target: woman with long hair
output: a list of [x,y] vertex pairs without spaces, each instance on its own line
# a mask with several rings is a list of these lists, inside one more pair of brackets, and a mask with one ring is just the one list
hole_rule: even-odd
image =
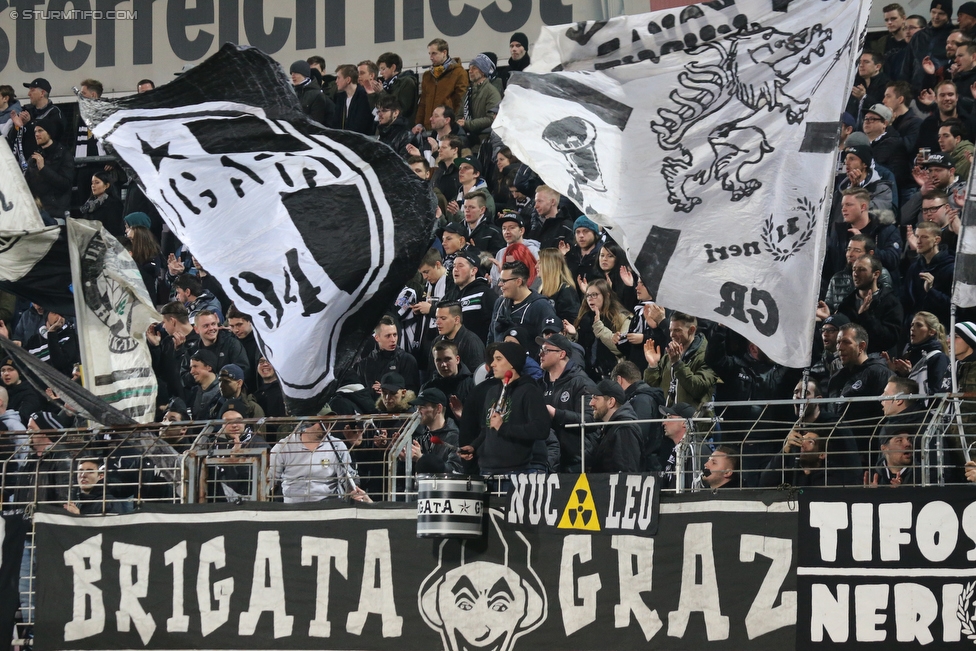
[[494,181],[492,187],[492,192],[497,211],[507,208],[515,208],[515,201],[508,188],[510,180],[514,179],[515,175],[521,164],[519,160],[508,147],[502,147],[496,155],[497,174],[494,175]]
[[621,247],[614,242],[608,241],[603,245],[595,262],[594,275],[607,281],[622,304],[626,306],[636,305],[638,301],[635,277],[625,253]]
[[944,327],[934,314],[922,310],[913,316],[910,327],[909,340],[900,358],[888,360],[889,369],[898,375],[912,379],[918,383],[920,392],[929,395],[942,391],[942,380],[946,375],[949,363],[946,332]]
[[540,293],[549,298],[560,320],[571,321],[575,320],[580,309],[580,299],[564,256],[555,248],[546,248],[539,251],[538,269],[541,281]]
[[632,314],[624,308],[605,280],[598,279],[588,283],[584,299],[574,324],[563,323],[568,336],[582,345],[585,351],[585,363],[587,374],[596,382],[607,378],[614,367],[623,357],[616,345],[621,335],[629,330]]
[[128,214],[124,219],[125,229],[125,235],[129,242],[129,251],[140,270],[145,285],[151,299],[156,305],[162,305],[168,302],[170,289],[166,279],[167,264],[162,255],[159,243],[150,231],[151,221],[146,213],[137,212]]
[[100,222],[111,235],[120,240],[124,237],[123,210],[123,204],[116,194],[110,173],[102,171],[94,173],[91,179],[91,187],[92,195],[80,208],[81,218]]

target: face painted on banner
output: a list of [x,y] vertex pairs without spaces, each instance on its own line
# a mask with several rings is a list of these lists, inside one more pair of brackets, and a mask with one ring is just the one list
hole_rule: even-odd
[[[239,305],[254,317],[255,332],[284,385],[290,385],[295,397],[314,397],[332,380],[332,368],[308,363],[309,359],[335,359],[342,326],[376,290],[393,255],[394,229],[391,211],[375,172],[350,149],[323,136],[302,134],[289,122],[267,119],[262,109],[224,102],[167,109],[118,111],[99,126],[144,181],[150,199],[161,209],[181,240],[204,250],[203,243],[221,241],[229,244],[202,261]],[[365,247],[360,256],[330,256],[314,243],[322,232],[345,232]],[[310,328],[316,330],[316,350],[292,346],[296,336],[306,336]],[[255,266],[256,256],[247,253],[258,248],[274,250],[273,262]],[[224,136],[227,124],[240,137],[230,140]],[[241,220],[241,214],[261,214],[261,220]],[[316,211],[305,209],[314,203]]]

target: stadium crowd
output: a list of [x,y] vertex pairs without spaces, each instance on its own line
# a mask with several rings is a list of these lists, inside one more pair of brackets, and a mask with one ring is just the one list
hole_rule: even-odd
[[[698,487],[921,484],[919,458],[930,402],[905,397],[949,392],[953,366],[962,392],[976,391],[976,317],[960,310],[954,332],[956,359],[949,358],[950,295],[976,116],[976,2],[964,2],[953,17],[951,1],[934,0],[928,17],[907,15],[897,3],[883,7],[887,32],[868,42],[843,116],[813,355],[806,370],[774,364],[757,345],[715,323],[657,305],[619,244],[517,158],[491,129],[510,74],[529,65],[529,41],[523,33],[512,34],[507,63],[490,52],[471,54],[466,68],[443,39],[429,42],[430,66],[418,77],[395,52],[330,70],[318,55],[289,64],[289,74],[303,111],[321,125],[358,132],[390,145],[438,198],[437,225],[430,249],[374,332],[375,346],[339,383],[341,388],[323,414],[419,414],[422,425],[405,453],[420,471],[496,475],[525,472],[661,472],[665,487],[675,487],[677,470],[693,472]],[[47,224],[75,218],[95,219],[128,247],[164,320],[147,331],[159,388],[160,437],[179,451],[189,448],[196,431],[186,421],[218,421],[209,441],[228,450],[270,449],[272,471],[287,502],[343,495],[366,500],[373,489],[355,460],[386,451],[392,439],[382,427],[337,431],[308,423],[281,432],[260,420],[288,416],[277,374],[259,348],[249,316],[166,227],[156,210],[79,119],[51,101],[52,85],[40,77],[26,84],[26,101],[9,85],[0,86],[0,131],[13,151]],[[4,293],[0,298],[0,332],[73,379],[80,377],[77,331],[71,319]],[[43,394],[26,382],[13,358],[0,364],[0,424],[12,433],[74,426],[73,415],[51,390]],[[947,481],[976,480],[958,435],[945,451]],[[51,459],[51,438],[36,433],[29,438],[36,459]],[[90,78],[80,82],[81,96],[98,99],[103,85]],[[102,475],[104,461],[83,468],[88,486]],[[235,477],[227,477],[221,499],[237,496]],[[688,453],[707,429],[706,455]],[[779,407],[770,400],[832,400]],[[86,495],[57,497],[77,510]],[[746,403],[713,410],[714,401]],[[146,78],[137,92],[156,87]]]

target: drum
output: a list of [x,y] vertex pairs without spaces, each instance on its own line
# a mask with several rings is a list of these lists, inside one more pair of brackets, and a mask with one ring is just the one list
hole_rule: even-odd
[[487,494],[487,483],[482,477],[467,477],[452,475],[419,475],[417,533],[418,538],[479,538],[483,532],[483,520]]

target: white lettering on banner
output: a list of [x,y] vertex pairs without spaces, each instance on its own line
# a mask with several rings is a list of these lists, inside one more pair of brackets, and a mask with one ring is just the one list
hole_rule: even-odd
[[895,502],[876,505],[869,503],[811,502],[809,506],[809,526],[819,531],[820,559],[830,564],[838,559],[838,532],[851,527],[851,559],[857,562],[870,562],[874,560],[873,553],[875,539],[874,526],[876,516],[878,524],[877,538],[880,561],[897,562],[902,558],[902,548],[914,544],[925,559],[934,563],[944,562],[960,544],[959,533],[960,525],[968,540],[962,542],[968,546],[967,559],[976,562],[976,507],[976,502],[968,505],[959,517],[950,504],[942,501],[934,501],[923,504],[913,517],[914,505],[910,502]]
[[614,607],[615,628],[625,628],[629,626],[632,613],[639,625],[647,642],[659,632],[663,625],[657,611],[648,608],[642,597],[642,593],[652,591],[654,538],[624,535],[614,535],[611,540],[611,546],[618,551],[619,603]]
[[368,531],[366,539],[364,568],[362,576],[362,583],[358,610],[350,613],[347,618],[346,629],[349,634],[361,635],[368,615],[372,613],[381,615],[382,637],[400,637],[402,629],[403,618],[397,615],[393,591],[392,564],[388,529]]
[[[859,642],[886,642],[887,634],[883,627],[888,619],[889,594],[894,593],[890,608],[895,624],[895,639],[899,642],[929,644],[935,640],[930,628],[940,616],[939,600],[930,588],[916,583],[898,583],[891,586],[885,584],[869,585],[855,585],[854,590],[854,638]],[[835,590],[825,584],[813,583],[811,589],[810,640],[815,643],[824,642],[827,636],[834,643],[842,644],[850,640],[851,626],[849,615],[851,586],[845,583],[837,584]],[[961,629],[957,609],[964,586],[960,584],[944,584],[941,589],[941,612],[942,642],[958,642],[961,638]]]
[[[71,567],[73,576],[73,619],[64,625],[64,641],[80,640],[103,632],[105,625],[105,610],[101,589],[94,585],[102,576],[101,566],[102,560],[102,535],[98,534],[66,550],[63,555],[65,565]],[[89,611],[91,617],[85,617]]]
[[249,636],[254,634],[262,613],[269,610],[273,614],[274,639],[290,636],[293,628],[294,617],[287,614],[285,606],[285,594],[283,578],[283,567],[279,531],[262,531],[258,533],[250,600],[248,610],[239,616],[239,634]]
[[[750,640],[782,627],[795,625],[797,618],[797,593],[793,591],[780,592],[792,565],[792,540],[788,539],[742,534],[740,541],[740,562],[753,562],[757,554],[769,558],[772,562],[764,580],[745,618],[746,631]],[[774,606],[778,597],[781,602],[779,606]]]
[[[552,506],[553,495],[560,489],[558,474],[547,475],[536,474],[512,475],[513,490],[511,490],[506,519],[509,523],[518,524],[526,524],[526,507],[528,503],[528,524],[537,525],[544,519],[547,525],[556,526],[560,514]],[[616,480],[612,476],[611,481]]]
[[[672,637],[683,637],[692,612],[701,612],[705,618],[706,636],[709,641],[729,639],[729,618],[721,614],[721,608],[715,566],[712,538],[712,522],[688,524],[685,530],[681,583],[678,609],[668,614],[668,635]],[[699,561],[701,568],[701,584],[696,580]]]
[[173,567],[172,616],[166,620],[167,632],[187,632],[189,628],[189,617],[185,614],[184,599],[184,568],[187,555],[187,542],[184,540],[166,551],[164,555],[165,564]]
[[617,490],[619,476],[613,474],[609,481],[610,490],[604,523],[606,529],[636,530],[646,531],[650,525],[653,518],[654,508],[653,500],[656,478],[652,475],[627,475],[624,488],[621,492],[620,500],[624,500],[622,506],[618,503]]
[[[230,577],[217,581],[211,586],[210,580],[211,574],[211,564],[216,570],[225,567],[226,559],[223,535],[207,541],[201,546],[199,558],[199,566],[197,578],[197,596],[201,622],[201,631],[203,636],[207,636],[228,621],[229,615],[230,599],[234,589],[234,578]],[[212,606],[212,599],[216,599],[218,606],[215,611]]]
[[303,566],[310,566],[315,562],[317,567],[316,572],[316,601],[315,616],[309,625],[309,637],[331,637],[331,623],[328,619],[329,595],[330,579],[332,562],[334,558],[337,572],[345,579],[347,578],[348,560],[348,542],[340,539],[303,536],[301,542]]
[[119,561],[119,575],[120,595],[119,608],[116,612],[117,630],[121,632],[129,632],[130,624],[134,624],[143,644],[148,644],[157,628],[153,616],[145,612],[139,600],[144,598],[148,595],[151,547],[115,542],[112,549],[113,558]]
[[569,635],[596,621],[597,593],[602,587],[601,577],[596,573],[576,578],[573,571],[574,559],[578,557],[581,564],[590,562],[592,558],[591,535],[567,535],[563,540],[559,584],[559,599],[565,633]]

